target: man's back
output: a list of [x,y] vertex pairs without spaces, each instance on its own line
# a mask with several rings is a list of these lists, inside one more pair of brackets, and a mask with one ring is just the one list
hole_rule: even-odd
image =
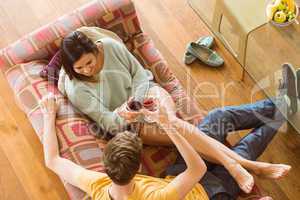
[[[178,191],[174,188],[170,188],[173,186],[168,185],[172,180],[172,178],[162,179],[148,176],[140,175],[136,175],[134,179],[134,189],[132,193],[128,199],[131,200],[174,200],[178,199]],[[103,177],[93,182],[88,183],[83,180],[83,184],[87,184],[90,191],[88,193],[91,195],[92,199],[99,200],[112,200],[108,192],[112,182],[108,176]],[[188,194],[185,198],[185,200],[208,200],[207,194],[200,184],[197,184]]]

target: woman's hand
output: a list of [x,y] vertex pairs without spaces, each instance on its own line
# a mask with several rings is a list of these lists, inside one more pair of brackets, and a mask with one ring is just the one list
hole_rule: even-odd
[[127,123],[137,122],[139,119],[139,118],[142,114],[142,112],[140,111],[129,111],[127,108],[127,102],[126,102],[120,106],[117,110],[117,113],[123,118],[124,118]]
[[56,113],[58,109],[58,104],[57,106],[56,98],[53,93],[50,93],[50,94],[42,98],[42,100],[40,100],[39,104],[41,108],[42,112],[44,116],[56,116]]
[[170,120],[168,116],[167,110],[164,106],[160,104],[160,102],[156,99],[154,103],[155,105],[156,110],[154,111],[150,111],[146,109],[142,109],[141,112],[143,113],[146,120],[155,122],[159,124],[166,124],[170,122]]

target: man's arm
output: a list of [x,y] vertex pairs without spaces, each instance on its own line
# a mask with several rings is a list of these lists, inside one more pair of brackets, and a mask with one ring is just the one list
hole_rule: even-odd
[[60,157],[59,152],[58,142],[56,134],[55,120],[57,107],[55,99],[53,95],[49,95],[49,96],[43,99],[40,104],[44,115],[44,129],[43,142],[45,163],[47,167],[56,173],[56,174],[69,183],[77,187],[78,187],[84,191],[89,193],[89,183],[90,183],[106,175],[99,172],[88,170],[78,165],[67,159]]
[[[179,134],[176,129],[172,127],[170,128],[164,128],[169,126],[162,125],[162,126],[172,141],[177,148],[184,160],[187,166],[187,169],[183,172],[175,177],[167,186],[165,190],[167,194],[169,189],[171,192],[174,188],[177,191],[179,199],[183,199],[193,188],[200,180],[205,173],[207,169],[207,168],[204,162],[200,156],[191,145],[187,141],[184,137]],[[171,124],[170,122],[167,124]]]
[[169,195],[173,196],[172,192],[177,192],[179,199],[183,199],[193,188],[200,180],[205,173],[207,168],[204,162],[200,156],[195,150],[188,142],[172,125],[173,124],[171,119],[169,119],[168,115],[165,109],[162,105],[158,105],[159,112],[154,113],[143,109],[143,114],[150,117],[157,122],[170,138],[182,156],[186,163],[187,169],[183,172],[175,177],[166,187],[162,192],[167,199]]

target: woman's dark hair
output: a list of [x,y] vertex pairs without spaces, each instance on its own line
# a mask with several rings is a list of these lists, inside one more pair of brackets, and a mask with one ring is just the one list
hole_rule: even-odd
[[96,55],[99,53],[98,49],[95,43],[84,34],[82,32],[78,31],[74,31],[69,34],[62,40],[61,47],[61,55],[63,68],[70,79],[71,80],[75,77],[76,79],[83,80],[90,80],[91,78],[87,76],[77,73],[75,71],[73,67],[74,63],[79,60],[81,56],[88,53],[92,53]]

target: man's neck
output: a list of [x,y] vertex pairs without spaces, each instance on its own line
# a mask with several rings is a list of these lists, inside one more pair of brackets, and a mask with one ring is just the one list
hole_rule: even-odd
[[121,186],[114,183],[112,183],[112,185],[110,189],[110,193],[111,197],[115,200],[126,199],[132,194],[134,187],[134,182],[135,184],[134,180],[131,180],[131,182],[129,184]]

